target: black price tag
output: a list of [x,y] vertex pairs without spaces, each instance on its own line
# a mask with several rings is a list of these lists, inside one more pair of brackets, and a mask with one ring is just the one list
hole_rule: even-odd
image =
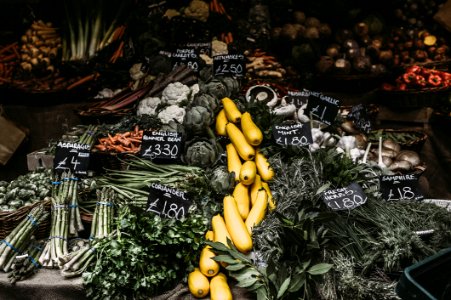
[[367,197],[360,186],[356,183],[352,183],[346,187],[335,189],[329,189],[322,193],[322,197],[327,206],[334,210],[338,211],[343,210],[350,210],[362,205],[366,203]]
[[372,123],[369,116],[367,108],[363,104],[359,104],[357,105],[352,107],[351,110],[347,116],[347,119],[352,120],[356,127],[365,133],[369,133],[372,129]]
[[63,172],[68,170],[72,171],[75,175],[87,175],[88,168],[89,164],[90,154],[90,145],[69,142],[65,142],[59,141],[56,146],[54,161],[54,171],[59,174]]
[[194,49],[195,53],[199,55],[203,54],[209,56],[211,56],[212,49],[211,42],[190,42],[183,45],[179,45],[178,48],[181,49],[183,48],[188,49]]
[[227,55],[218,55],[213,57],[213,62],[214,76],[230,76],[241,77],[245,75],[246,68],[245,63],[245,59],[244,55],[240,54],[229,54]]
[[300,108],[307,103],[310,95],[310,91],[304,89],[303,91],[288,91],[287,94],[286,99],[287,103],[292,104],[293,104],[298,108]]
[[420,190],[417,175],[411,174],[405,175],[384,175],[379,177],[380,185],[380,191],[382,195],[382,198],[388,201],[417,200],[421,200],[425,198],[424,197]]
[[306,106],[305,115],[306,115],[320,121],[328,125],[331,125],[335,119],[339,111],[340,100],[332,98],[328,96],[323,95],[319,93],[314,93],[312,92],[308,99],[307,108]]
[[304,146],[309,145],[313,143],[312,135],[310,125],[309,123],[296,123],[298,124],[286,125],[275,125],[272,127],[272,131],[274,139],[277,144],[286,146],[290,145],[295,146]]
[[189,213],[189,208],[192,204],[188,197],[187,192],[178,190],[167,186],[156,183],[151,183],[148,199],[146,212],[151,212],[157,214],[162,217],[167,218],[174,218],[179,220],[185,217]]
[[140,153],[141,157],[147,158],[152,160],[156,162],[171,163],[176,163],[180,162],[180,158],[183,151],[183,138],[182,133],[178,132],[164,131],[145,131],[142,138],[141,151]]
[[184,48],[186,49],[176,49],[171,55],[172,64],[173,68],[174,69],[180,66],[184,65],[192,69],[196,72],[199,71],[200,61],[200,59],[198,55],[194,49]]

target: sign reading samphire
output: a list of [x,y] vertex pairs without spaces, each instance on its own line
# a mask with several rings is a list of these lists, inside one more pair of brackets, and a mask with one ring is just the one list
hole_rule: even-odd
[[225,55],[217,55],[213,57],[213,65],[214,75],[217,76],[221,75],[222,76],[230,76],[241,77],[245,75],[246,68],[244,55],[240,54],[229,54]]
[[183,150],[183,138],[182,133],[178,132],[164,131],[145,131],[142,138],[141,151],[140,153],[141,157],[147,158],[152,160],[156,162],[171,163],[176,163],[180,162],[181,154]]
[[312,115],[312,118],[320,121],[330,126],[334,121],[339,111],[340,100],[315,92],[310,92],[305,113],[308,116]]
[[322,193],[322,197],[327,206],[334,210],[338,211],[343,210],[350,210],[362,205],[366,203],[367,197],[360,186],[356,183],[352,183],[346,187],[335,189],[331,189],[327,190]]
[[148,199],[146,212],[151,212],[157,214],[162,217],[167,218],[174,218],[178,220],[182,219],[188,214],[189,208],[192,204],[191,200],[188,199],[187,192],[176,189],[161,184],[155,183],[151,183]]
[[65,142],[61,141],[57,143],[55,150],[54,165],[54,171],[59,174],[63,172],[68,170],[72,171],[75,175],[87,175],[89,165],[90,153],[91,145],[82,144],[70,142]]
[[295,123],[297,124],[285,125],[274,125],[272,128],[273,137],[276,143],[280,145],[286,146],[290,145],[295,146],[304,146],[309,145],[313,143],[310,124],[308,123]]
[[408,174],[404,175],[384,175],[379,177],[380,183],[380,191],[382,194],[382,198],[388,201],[413,200],[422,200],[424,197],[419,188],[418,176],[414,174]]

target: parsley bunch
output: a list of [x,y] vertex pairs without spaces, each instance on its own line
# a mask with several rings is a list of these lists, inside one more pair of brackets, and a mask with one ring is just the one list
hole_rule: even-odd
[[124,207],[117,220],[118,231],[115,236],[100,241],[97,245],[97,261],[83,275],[83,279],[87,296],[91,299],[147,299],[151,296],[157,295],[171,289],[185,277],[187,270],[193,267],[197,262],[199,253],[204,242],[204,233],[207,229],[209,217],[199,210],[192,210],[185,220],[181,220],[161,218],[157,215],[145,213],[141,210],[136,210],[132,207]]

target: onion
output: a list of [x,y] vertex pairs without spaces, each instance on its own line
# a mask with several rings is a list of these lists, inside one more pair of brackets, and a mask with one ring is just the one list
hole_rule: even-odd
[[419,155],[415,151],[409,150],[401,150],[397,155],[395,159],[397,161],[406,161],[410,163],[412,167],[415,167],[420,164],[421,161]]

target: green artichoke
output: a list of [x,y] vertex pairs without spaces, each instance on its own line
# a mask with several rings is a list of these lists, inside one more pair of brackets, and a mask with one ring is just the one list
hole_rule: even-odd
[[207,83],[201,84],[199,84],[200,90],[200,91],[211,95],[216,98],[221,99],[225,97],[230,97],[230,93],[226,85],[218,79],[213,79]]
[[216,193],[223,195],[227,194],[232,192],[235,182],[235,179],[233,174],[228,172],[227,167],[223,165],[219,165],[213,169],[209,177],[210,179],[210,185]]
[[220,103],[219,99],[209,94],[201,92],[200,92],[195,95],[193,100],[192,105],[197,106],[201,106],[205,107],[214,112],[216,112],[220,107]]
[[235,78],[227,76],[227,77],[220,78],[220,80],[226,87],[230,96],[229,97],[234,95],[238,93],[240,90],[240,85],[239,81]]
[[219,148],[214,140],[210,140],[205,138],[197,138],[192,140],[185,145],[185,152],[183,158],[184,162],[189,165],[196,166],[202,168],[209,168],[215,163],[219,156]]
[[210,126],[214,119],[214,114],[210,109],[203,106],[194,106],[186,110],[186,112],[183,123],[187,130],[191,133],[195,135],[200,135],[205,132],[206,128]]

